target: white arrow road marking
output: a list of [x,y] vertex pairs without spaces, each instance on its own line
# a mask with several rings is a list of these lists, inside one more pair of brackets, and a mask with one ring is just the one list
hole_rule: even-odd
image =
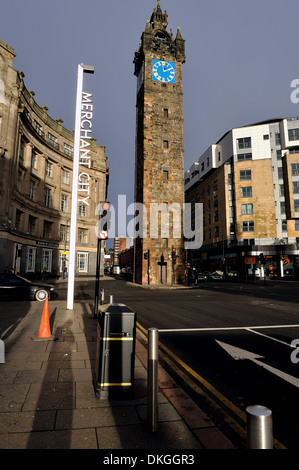
[[299,388],[299,379],[283,372],[258,360],[259,359],[264,357],[245,350],[216,340],[217,343],[229,354],[236,360],[242,360],[247,359],[262,367],[286,381]]

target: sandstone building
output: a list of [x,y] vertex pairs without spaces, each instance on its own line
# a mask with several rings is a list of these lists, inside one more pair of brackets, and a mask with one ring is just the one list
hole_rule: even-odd
[[[135,282],[144,284],[153,283],[163,283],[167,284],[184,282],[185,274],[182,229],[180,235],[174,234],[173,227],[181,224],[184,199],[184,157],[183,134],[183,93],[182,66],[185,61],[185,43],[178,28],[175,39],[171,30],[167,32],[168,20],[167,11],[163,12],[159,1],[142,35],[140,44],[134,60],[135,68],[134,73],[137,78],[136,123],[135,180],[135,203],[144,204],[143,218],[138,224],[135,243]],[[169,209],[175,205],[181,212],[173,212]],[[169,220],[163,218],[164,214],[170,214]],[[172,260],[173,251],[178,258]],[[152,204],[157,204],[156,209]]]
[[[299,118],[281,118],[229,130],[216,144],[211,145],[185,173],[185,185],[186,203],[203,203],[203,244],[200,250],[188,250],[188,263],[202,271],[206,270],[223,272],[227,276],[246,278],[259,276],[281,277],[299,275]],[[260,253],[265,256],[267,262],[264,266],[259,261]]]
[[[54,120],[48,115],[46,106],[38,106],[34,99],[34,92],[26,89],[24,82],[24,74],[14,69],[13,64],[15,53],[12,47],[0,40],[0,270],[8,268],[29,276],[45,269],[50,274],[56,274],[58,267],[61,271],[68,262],[71,200],[72,194],[72,177],[74,133],[63,127],[61,119]],[[95,274],[97,242],[95,231],[96,221],[95,206],[106,197],[108,171],[105,147],[96,145],[94,138],[90,146],[92,155],[90,168],[86,169],[90,197],[89,204],[78,205],[76,256],[78,274]],[[87,181],[81,178],[80,184],[87,186]]]

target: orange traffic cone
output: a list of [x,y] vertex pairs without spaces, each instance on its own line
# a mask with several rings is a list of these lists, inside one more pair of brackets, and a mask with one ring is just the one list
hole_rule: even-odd
[[50,325],[49,314],[49,310],[48,297],[46,297],[43,310],[40,326],[39,332],[36,338],[33,339],[36,341],[42,341],[55,340],[56,338],[51,334]]

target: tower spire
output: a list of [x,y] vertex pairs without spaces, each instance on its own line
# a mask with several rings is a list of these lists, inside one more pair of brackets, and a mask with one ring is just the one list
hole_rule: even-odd
[[168,22],[168,17],[166,9],[164,13],[163,12],[161,8],[160,1],[161,0],[157,0],[157,8],[158,9],[154,8],[150,22],[152,25],[153,29],[166,29]]

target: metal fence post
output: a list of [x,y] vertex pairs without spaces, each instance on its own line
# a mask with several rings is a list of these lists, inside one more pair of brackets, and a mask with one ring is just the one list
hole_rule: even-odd
[[159,333],[157,328],[149,328],[148,332],[148,395],[147,414],[149,430],[152,432],[156,432],[158,427],[158,402],[157,404],[158,396],[158,340]]
[[272,414],[271,410],[263,406],[258,405],[254,405],[246,408],[247,424],[247,449],[273,449],[273,435]]

